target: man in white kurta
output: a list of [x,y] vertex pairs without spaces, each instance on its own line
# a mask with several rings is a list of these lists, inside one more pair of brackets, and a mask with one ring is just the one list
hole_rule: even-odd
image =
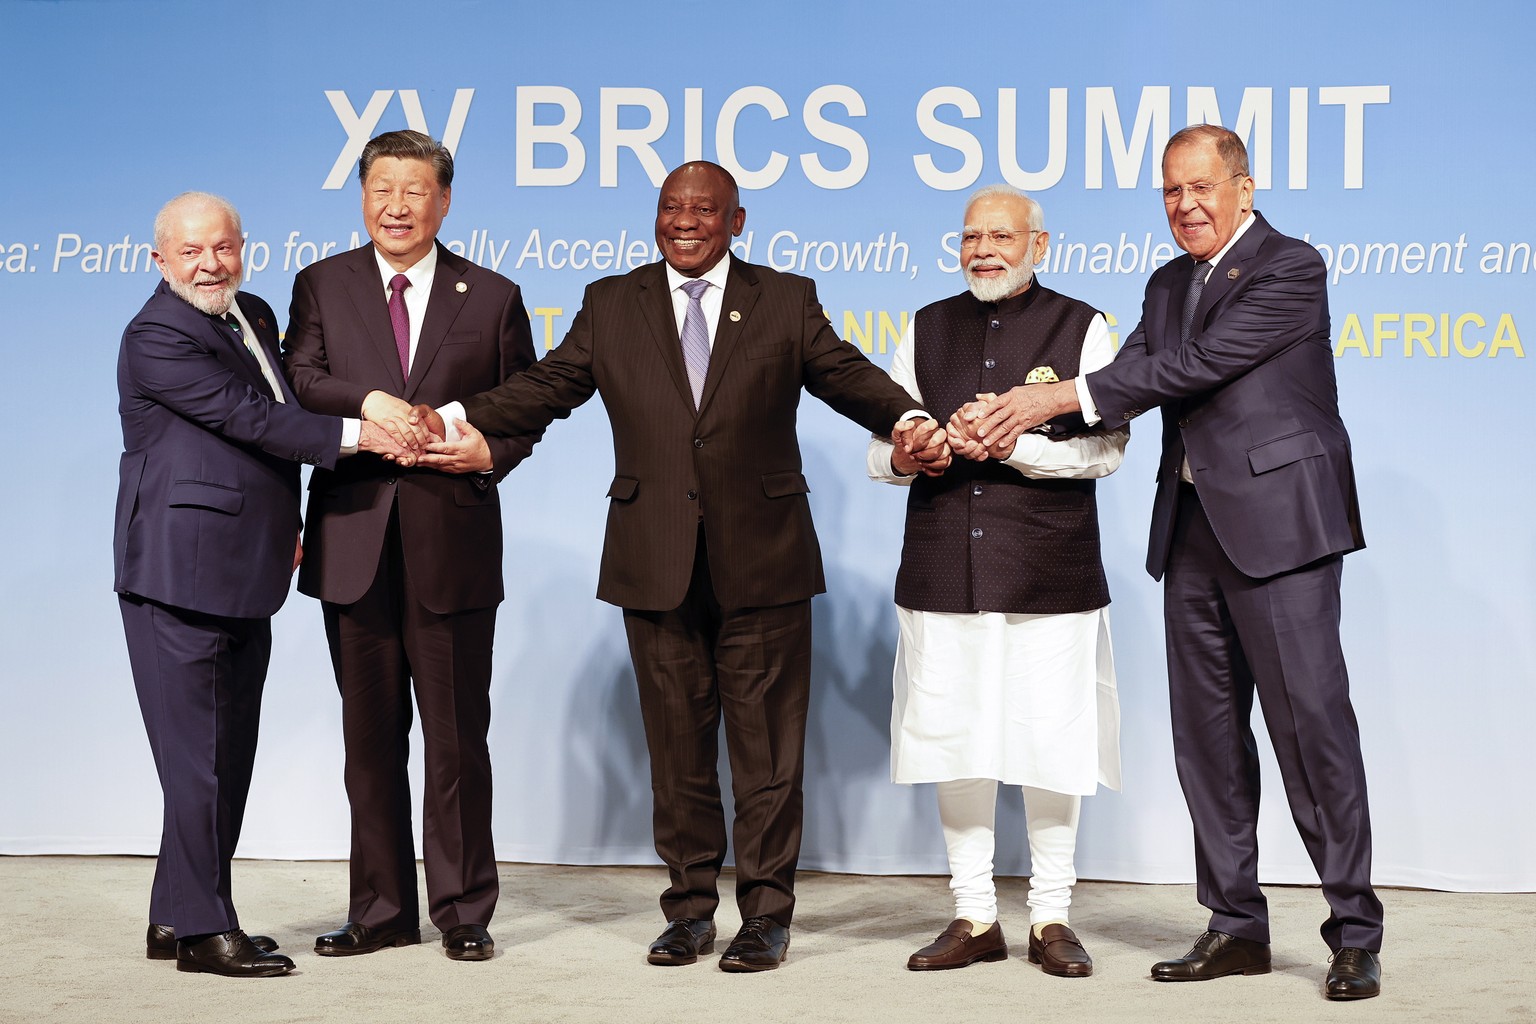
[[[899,636],[893,680],[892,776],[895,783],[935,783],[952,875],[956,920],[907,964],[917,970],[954,968],[1007,957],[992,878],[997,783],[1022,786],[1032,862],[1029,959],[1056,976],[1086,977],[1093,965],[1068,924],[1080,801],[1101,785],[1120,788],[1118,704],[1092,482],[1119,467],[1128,433],[1094,431],[1079,422],[1052,423],[1046,432],[1024,434],[1011,448],[980,451],[986,466],[959,460],[943,469],[919,464],[880,437],[870,441],[867,462],[871,479],[912,486],[901,575],[897,585]],[[960,257],[970,291],[919,310],[893,360],[891,376],[936,416],[977,394],[1089,371],[1111,362],[1114,352],[1104,316],[1035,282],[1032,270],[1048,243],[1038,204],[1005,185],[975,192],[967,205]]]

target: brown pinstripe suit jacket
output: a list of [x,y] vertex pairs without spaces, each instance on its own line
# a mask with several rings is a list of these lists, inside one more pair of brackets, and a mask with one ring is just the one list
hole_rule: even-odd
[[825,588],[820,552],[813,527],[796,431],[796,412],[803,388],[871,431],[887,434],[913,400],[855,347],[842,341],[825,318],[812,280],[732,259],[700,409],[695,413],[663,264],[658,263],[592,283],[564,342],[534,367],[464,402],[469,421],[488,434],[515,435],[536,431],[599,393],[612,425],[616,462],[597,597],[636,610],[668,610],[679,606],[690,584],[699,522],[704,524],[714,593],[725,608],[772,606],[807,599]]

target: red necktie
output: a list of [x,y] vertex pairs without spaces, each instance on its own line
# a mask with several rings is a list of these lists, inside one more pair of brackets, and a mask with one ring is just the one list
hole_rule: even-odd
[[409,316],[403,296],[403,290],[410,286],[410,280],[403,274],[397,274],[390,281],[391,294],[388,303],[388,307],[403,377],[408,379],[410,363],[410,343]]

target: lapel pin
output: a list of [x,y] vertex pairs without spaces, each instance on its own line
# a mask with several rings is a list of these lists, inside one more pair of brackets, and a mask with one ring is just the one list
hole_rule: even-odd
[[742,318],[740,312],[736,310],[731,310],[729,314],[729,318],[731,322],[739,322]]
[[267,323],[264,318],[259,317],[257,322],[259,327],[265,328],[267,327]]
[[1240,275],[1240,270],[1237,268],[1233,268],[1228,271],[1227,276],[1228,280],[1233,281],[1237,280]]
[[456,283],[455,288],[456,291],[461,294],[467,292],[468,288],[467,284],[461,281]]

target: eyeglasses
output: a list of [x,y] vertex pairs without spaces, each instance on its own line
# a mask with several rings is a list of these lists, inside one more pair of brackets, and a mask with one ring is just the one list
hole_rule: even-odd
[[1207,198],[1220,186],[1237,178],[1246,176],[1240,173],[1221,181],[1213,183],[1200,182],[1182,186],[1167,186],[1159,189],[1165,203],[1170,205],[1179,202],[1187,191],[1194,199],[1199,200]]
[[986,232],[967,231],[961,234],[961,248],[974,247],[979,244],[983,237],[989,237],[994,245],[998,247],[1007,247],[1012,245],[1020,239],[1026,239],[1039,232],[1031,230],[1021,232],[1001,230]]

